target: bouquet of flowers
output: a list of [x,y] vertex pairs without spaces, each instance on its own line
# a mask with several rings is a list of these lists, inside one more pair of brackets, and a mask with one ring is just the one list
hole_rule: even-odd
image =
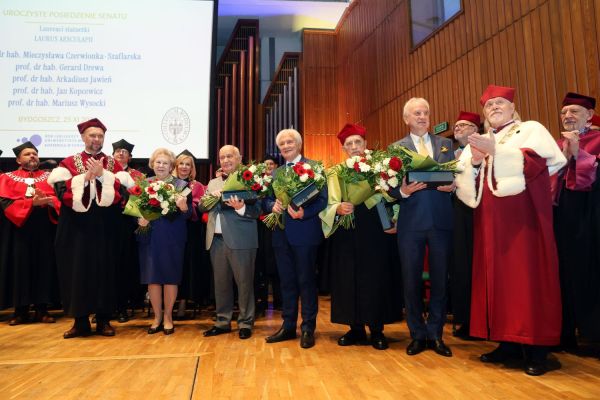
[[[239,165],[237,169],[229,175],[224,184],[221,192],[234,191],[246,191],[256,194],[256,197],[261,198],[272,193],[271,182],[272,184],[272,176],[267,173],[267,166],[263,163],[254,164],[252,162],[247,165]],[[201,198],[202,205],[208,210],[212,209],[220,199],[216,196],[208,193]]]
[[[292,202],[296,195],[312,186],[315,190],[317,194],[322,189],[326,182],[324,174],[324,168],[321,162],[299,162],[290,168],[285,168],[277,173],[272,183],[272,189],[276,198],[280,200],[284,208],[287,208]],[[274,229],[277,225],[283,230],[283,226],[282,214],[271,212],[263,220],[267,227]]]
[[[373,151],[366,149],[364,156],[354,156],[350,157],[342,164],[336,170],[332,170],[332,173],[336,173],[340,180],[341,200],[344,202],[349,202],[356,206],[363,203],[376,192],[374,189],[376,181],[378,175],[375,171],[373,162],[377,159],[380,152],[373,153]],[[347,229],[354,228],[354,213],[339,216],[336,224]]]
[[394,155],[390,155],[389,153],[382,152],[379,158],[374,164],[373,169],[376,176],[376,184],[375,189],[385,192],[389,191],[392,188],[396,188],[402,180],[405,173],[403,169],[404,163],[401,158]]
[[[438,163],[429,156],[425,156],[400,145],[390,145],[387,150],[375,164],[374,169],[379,175],[376,189],[386,192],[401,185],[406,173],[412,171],[424,171],[428,172],[441,171],[445,171],[454,173],[459,172],[458,164],[458,160],[454,160],[444,163]],[[445,147],[442,151],[448,151]]]
[[[129,189],[130,196],[123,213],[135,217],[142,217],[148,221],[152,221],[164,216],[169,215],[177,211],[176,200],[176,196],[183,195],[182,190],[186,188],[177,188],[171,183],[161,180],[147,180],[143,175],[140,179],[136,180],[136,184]],[[145,227],[138,227],[137,233],[147,233],[150,229],[149,225]]]

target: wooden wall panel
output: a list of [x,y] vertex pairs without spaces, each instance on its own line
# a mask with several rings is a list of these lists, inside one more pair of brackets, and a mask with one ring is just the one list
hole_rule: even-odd
[[[306,135],[314,135],[308,143],[312,157],[325,159],[331,154],[332,138],[345,122],[357,122],[366,126],[370,144],[385,145],[407,134],[402,117],[402,105],[412,96],[425,97],[431,103],[432,125],[442,121],[453,122],[459,110],[480,111],[479,97],[489,83],[516,87],[516,106],[522,118],[539,120],[557,137],[560,128],[558,114],[562,99],[567,91],[574,91],[600,98],[600,59],[599,55],[600,29],[600,0],[463,0],[463,11],[434,35],[414,49],[411,44],[409,18],[409,0],[354,0],[332,35],[331,31],[307,31],[304,35],[304,77],[314,82],[303,91],[305,108],[304,117]],[[317,76],[335,80],[335,86]],[[315,97],[326,96],[326,101]]]
[[336,137],[338,130],[339,121],[337,115],[338,110],[337,103],[336,54],[336,35],[331,31],[318,31],[306,30],[303,34],[303,44],[308,51],[304,50],[300,65],[302,124],[302,133],[304,140],[303,154],[309,158],[325,160],[338,160],[341,149]]

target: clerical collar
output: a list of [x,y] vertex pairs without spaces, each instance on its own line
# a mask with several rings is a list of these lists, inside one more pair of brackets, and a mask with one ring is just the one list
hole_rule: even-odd
[[492,128],[492,133],[496,134],[497,133],[504,129],[506,127],[515,122],[514,120],[510,120],[510,121],[506,123],[498,128]]

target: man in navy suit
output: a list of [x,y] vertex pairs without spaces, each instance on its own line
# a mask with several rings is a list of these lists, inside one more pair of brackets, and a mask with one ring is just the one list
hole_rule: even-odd
[[[290,207],[284,209],[280,199],[268,198],[263,201],[263,207],[265,212],[283,213],[283,220],[285,227],[282,231],[277,226],[273,233],[272,242],[281,284],[283,325],[275,334],[266,338],[267,343],[273,343],[296,338],[296,331],[298,312],[298,299],[300,298],[302,308],[301,312],[302,320],[301,329],[302,333],[300,345],[303,349],[313,347],[315,342],[314,333],[318,308],[318,296],[316,276],[316,260],[318,247],[324,238],[318,213],[327,205],[327,191],[324,187],[317,198],[296,212]],[[274,176],[293,166],[296,162],[309,162],[300,153],[302,142],[301,135],[296,130],[286,129],[279,132],[276,138],[276,143],[286,163],[274,171]]]
[[[430,347],[438,354],[449,357],[453,354],[442,340],[443,326],[445,321],[446,307],[447,274],[452,246],[453,213],[451,195],[455,184],[442,186],[435,189],[427,189],[426,183],[416,182],[408,184],[404,178],[400,188],[393,189],[390,194],[400,200],[400,207],[397,226],[398,244],[402,273],[408,325],[412,340],[406,350],[408,355],[415,355]],[[454,159],[451,139],[438,137],[427,132],[430,126],[428,102],[422,98],[411,98],[404,106],[403,118],[410,131],[409,135],[395,143],[424,155],[428,155],[436,161],[443,163]],[[428,318],[426,322],[423,317],[422,279],[425,251],[428,247],[431,290]]]

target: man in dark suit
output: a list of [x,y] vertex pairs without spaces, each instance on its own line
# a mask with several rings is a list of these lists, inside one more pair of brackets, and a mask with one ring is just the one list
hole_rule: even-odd
[[[315,342],[314,333],[318,308],[318,295],[316,277],[316,260],[318,247],[324,238],[318,213],[327,205],[327,191],[325,187],[316,199],[295,211],[290,207],[284,209],[280,199],[268,198],[263,201],[263,207],[265,212],[283,213],[284,229],[275,228],[272,240],[281,285],[282,299],[282,310],[283,324],[277,333],[266,338],[267,343],[273,343],[296,338],[296,329],[298,313],[298,301],[300,297],[302,308],[301,312],[302,318],[301,329],[302,333],[300,345],[303,349],[313,347]],[[274,175],[282,172],[284,168],[290,168],[297,162],[310,162],[300,154],[303,139],[296,130],[286,129],[279,132],[276,138],[276,143],[286,163],[277,169]]]
[[[247,339],[251,337],[255,314],[254,289],[254,268],[256,253],[258,247],[257,228],[256,221],[260,214],[260,201],[253,204],[246,204],[235,195],[225,203],[219,202],[209,211],[206,236],[206,249],[210,251],[210,255],[214,276],[217,320],[212,328],[204,332],[203,336],[213,336],[230,332],[234,301],[233,282],[234,279],[238,289],[238,303],[240,310],[237,322],[239,330],[238,334],[240,339]],[[241,157],[238,147],[227,145],[221,148],[219,152],[219,159],[224,175],[211,180],[205,192],[220,197],[226,179],[225,174],[230,174],[235,171],[241,162]],[[208,211],[200,204],[200,212]]]
[[[438,354],[449,357],[453,355],[442,339],[443,327],[445,320],[448,264],[451,256],[453,220],[451,193],[455,185],[440,186],[436,189],[427,189],[426,184],[419,182],[407,183],[405,178],[400,188],[393,189],[390,194],[400,200],[400,207],[397,226],[398,244],[403,280],[408,325],[412,340],[406,350],[408,355],[415,355],[430,347]],[[428,102],[422,98],[412,98],[404,105],[403,119],[410,130],[409,135],[395,143],[432,158],[441,163],[451,161],[454,157],[451,140],[427,133],[430,126]],[[431,290],[427,322],[423,317],[422,275],[426,248],[428,248]]]

